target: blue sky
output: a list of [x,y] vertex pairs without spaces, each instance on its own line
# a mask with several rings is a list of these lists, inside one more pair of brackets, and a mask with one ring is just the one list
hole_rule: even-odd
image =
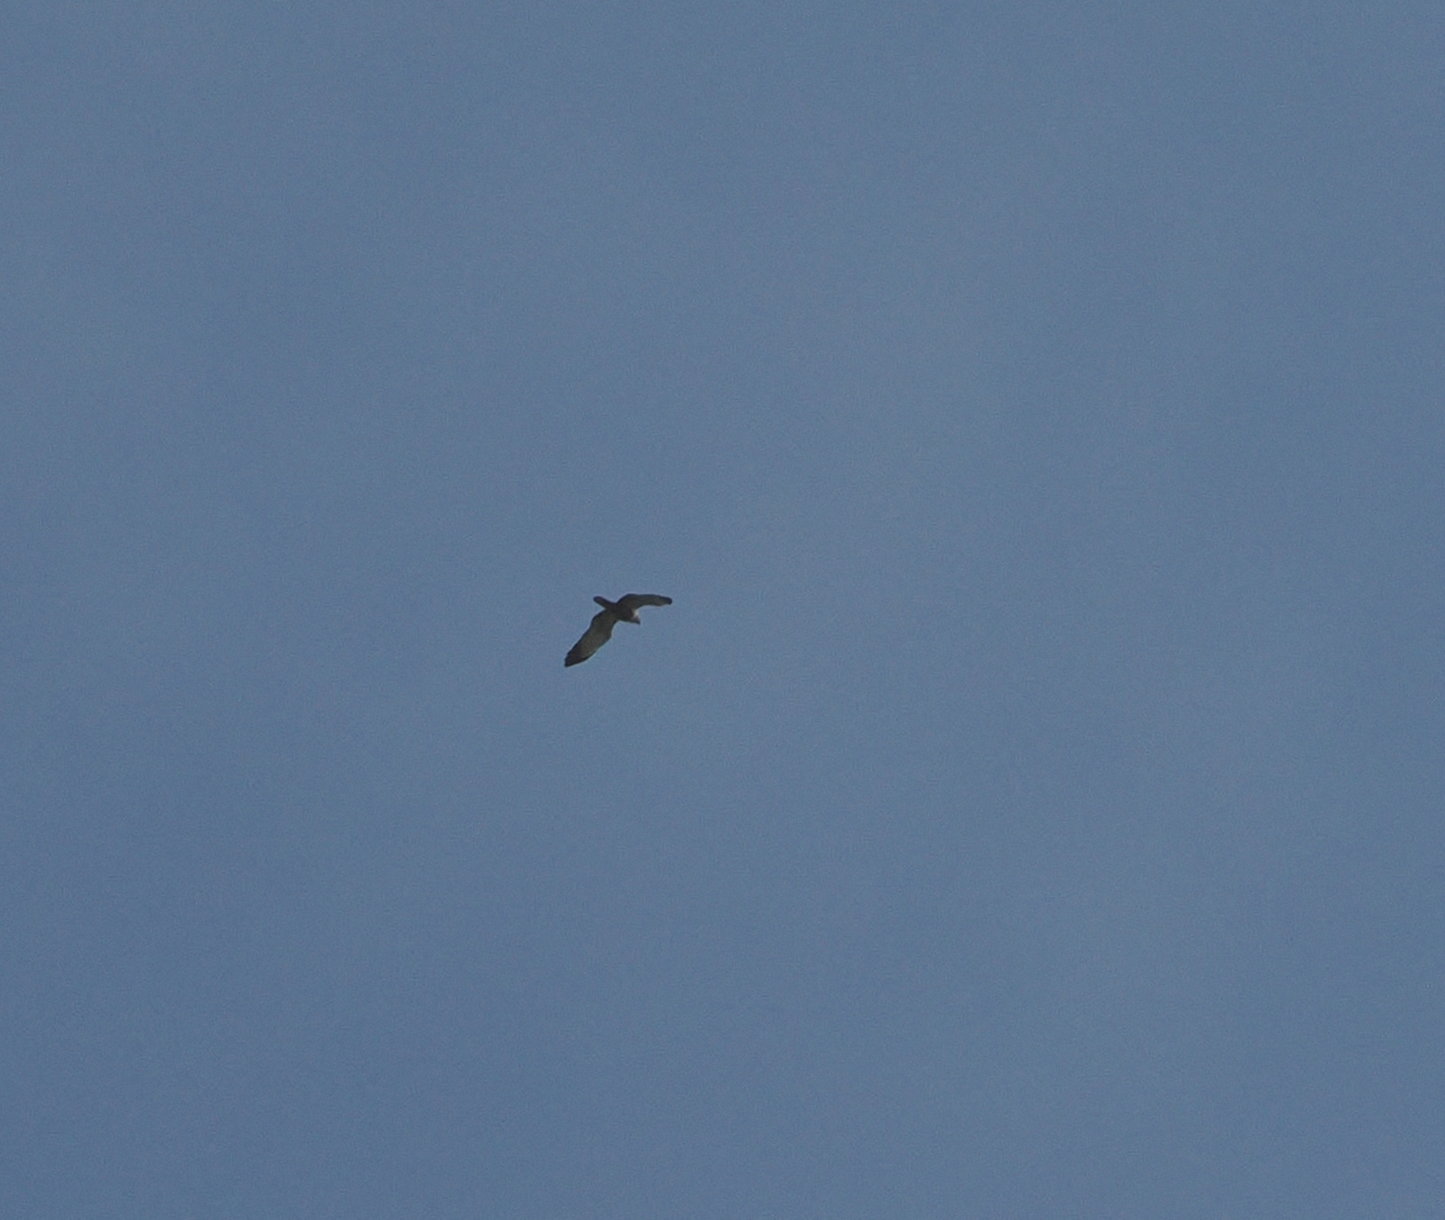
[[[25,1217],[1274,1217],[1437,1216],[1445,1194],[1442,932],[1442,192],[1439,8],[1433,4],[179,4],[18,3],[0,27],[7,421],[0,450],[6,682],[0,908],[0,1212]],[[602,594],[672,595],[581,668],[560,664]]]

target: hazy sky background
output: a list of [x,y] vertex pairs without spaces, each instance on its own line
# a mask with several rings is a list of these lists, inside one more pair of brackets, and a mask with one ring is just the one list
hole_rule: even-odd
[[[0,928],[0,1214],[28,1219],[335,1218],[1432,1217],[1445,1214],[1445,704],[1442,700],[1444,18],[1437,2],[1349,3],[301,3],[15,2],[0,21],[4,634]],[[560,663],[603,593],[672,595],[581,668]]]

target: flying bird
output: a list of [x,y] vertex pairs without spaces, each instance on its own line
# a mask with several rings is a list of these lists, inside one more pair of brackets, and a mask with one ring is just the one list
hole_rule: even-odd
[[626,594],[615,603],[599,596],[592,599],[604,608],[595,615],[586,631],[567,654],[563,665],[568,667],[585,661],[611,638],[614,626],[619,621],[640,624],[639,608],[643,606],[663,606],[672,604],[672,599],[660,594]]

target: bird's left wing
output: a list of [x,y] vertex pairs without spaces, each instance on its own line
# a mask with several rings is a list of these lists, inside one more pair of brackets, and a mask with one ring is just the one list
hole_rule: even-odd
[[563,665],[568,667],[585,661],[611,638],[613,628],[617,620],[611,611],[605,609],[594,615],[588,628],[567,654]]

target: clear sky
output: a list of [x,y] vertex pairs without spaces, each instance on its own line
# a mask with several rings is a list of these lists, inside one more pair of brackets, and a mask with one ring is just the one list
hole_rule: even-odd
[[[0,22],[4,632],[0,929],[0,1215],[31,1220],[511,1218],[1399,1218],[1445,1216],[1445,705],[1442,701],[1445,21],[1437,1],[1270,3],[653,3],[16,0]],[[601,594],[670,594],[582,667],[561,666]]]

